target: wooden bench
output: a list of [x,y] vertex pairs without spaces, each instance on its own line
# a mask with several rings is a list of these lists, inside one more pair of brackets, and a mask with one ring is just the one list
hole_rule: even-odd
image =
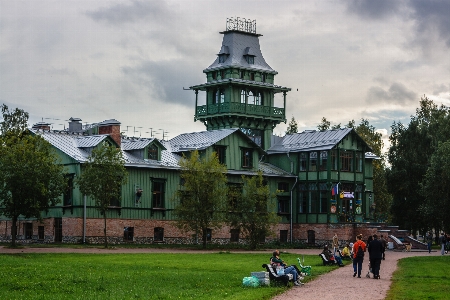
[[292,274],[281,275],[277,275],[276,271],[271,264],[264,264],[263,263],[262,268],[265,268],[269,274],[269,277],[271,281],[281,282],[285,285],[287,286],[289,283],[289,281],[293,281],[293,277]]
[[334,260],[328,260],[323,253],[321,253],[318,255],[322,258],[323,264],[324,265],[333,265],[338,263]]

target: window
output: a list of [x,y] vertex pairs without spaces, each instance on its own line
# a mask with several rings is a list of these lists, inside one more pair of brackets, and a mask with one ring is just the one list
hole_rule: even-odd
[[254,64],[254,56],[248,55],[246,55],[245,58],[248,64]]
[[247,102],[247,94],[245,90],[241,90],[241,102],[242,104],[246,104]]
[[231,229],[230,232],[231,237],[230,238],[230,242],[239,242],[239,236],[240,232],[239,229]]
[[263,73],[261,75],[261,80],[262,82],[266,82],[266,75],[267,74]]
[[124,227],[124,241],[133,241],[134,235],[134,227]]
[[229,55],[224,54],[220,54],[219,57],[219,63],[224,63],[226,60],[228,56]]
[[341,152],[340,159],[341,157],[341,171],[345,171],[349,172],[353,171],[353,157],[352,152],[348,151],[343,151],[345,152]]
[[258,92],[257,91],[254,95],[254,104],[256,105],[260,105],[260,93]]
[[321,171],[326,170],[327,170],[327,165],[328,155],[327,151],[321,151],[320,154],[320,169]]
[[245,71],[241,70],[240,73],[240,79],[244,79],[245,75]]
[[208,228],[206,230],[206,241],[211,241],[212,235],[212,229]]
[[289,205],[289,199],[291,198],[284,196],[285,197],[279,196],[278,199],[278,213],[283,214],[287,214],[290,212]]
[[242,149],[242,167],[245,168],[252,168],[253,166],[253,150],[251,149],[246,148]]
[[310,152],[309,155],[309,171],[317,171],[317,152]]
[[26,240],[27,239],[32,239],[33,233],[33,228],[32,223],[24,223],[23,230],[24,231],[23,234]]
[[250,92],[249,90],[247,100],[247,104],[255,104],[255,99],[254,94],[251,90]]
[[163,242],[164,238],[164,228],[160,227],[156,227],[155,229],[154,227],[154,242]]
[[217,73],[216,72],[212,72],[212,79],[215,80],[217,79]]
[[228,183],[228,202],[229,210],[232,211],[236,210],[237,208],[238,203],[239,199],[242,194],[242,184],[238,183]]
[[299,194],[299,213],[307,213],[308,211],[308,191],[302,190]]
[[222,70],[220,72],[221,79],[225,79],[225,72],[226,71]]
[[320,194],[320,203],[319,212],[322,213],[327,213],[327,207],[328,191],[321,191]]
[[119,207],[121,206],[120,199],[121,192],[122,188],[122,186],[117,186],[116,192],[116,196],[113,196],[110,201],[109,206],[114,207]]
[[165,180],[161,179],[155,179],[157,180],[152,180],[152,207],[155,208],[164,208],[164,196],[165,184]]
[[331,150],[331,170],[338,170],[338,163],[337,154],[337,150]]
[[254,81],[255,79],[255,73],[251,72],[250,75],[250,80]]
[[44,226],[38,226],[38,238],[39,240],[43,240],[45,239],[45,235]]
[[363,153],[359,152],[356,152],[355,155],[355,164],[356,162],[355,171],[358,172],[362,172],[363,170]]
[[73,198],[74,180],[74,174],[69,174],[65,176],[67,180],[67,186],[63,196],[63,206],[68,206],[73,205]]
[[218,159],[221,164],[226,164],[226,146],[216,146],[214,147],[214,151],[216,154]]
[[318,212],[319,202],[319,198],[318,200],[319,194],[318,196],[319,192],[315,183],[310,183],[308,186],[309,191],[309,195],[308,212],[311,213],[316,213]]
[[148,159],[154,160],[158,160],[159,156],[158,158],[158,147],[155,145],[153,144],[149,146],[148,149],[147,154],[148,152]]
[[278,185],[278,190],[281,192],[289,192],[289,183],[287,182],[279,182]]
[[299,164],[300,171],[306,171],[307,169],[307,154],[305,153],[300,153]]
[[287,243],[288,239],[288,230],[280,230],[280,242],[283,243]]

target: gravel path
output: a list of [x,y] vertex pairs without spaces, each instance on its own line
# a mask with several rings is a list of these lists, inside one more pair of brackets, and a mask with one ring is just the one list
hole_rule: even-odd
[[[301,298],[310,300],[345,299],[351,299],[357,295],[364,295],[364,300],[380,300],[385,299],[386,294],[390,287],[392,275],[396,269],[398,260],[405,257],[418,256],[441,255],[435,251],[430,254],[426,251],[414,251],[408,252],[386,251],[386,260],[382,261],[380,272],[381,279],[377,280],[366,278],[368,270],[368,258],[364,260],[361,278],[353,277],[353,269],[351,264],[327,273],[304,285],[299,287],[293,287],[284,293],[272,299],[274,300],[288,300]],[[134,248],[132,249],[120,248],[107,249],[99,248],[85,248],[81,249],[65,248],[33,248],[11,249],[0,247],[0,253],[159,253],[163,252],[168,253],[183,253],[190,252],[195,253],[212,252],[208,251],[169,249]],[[299,255],[319,255],[320,249],[280,249],[281,252],[295,253]],[[272,250],[267,250],[268,256],[271,256]],[[231,251],[237,252],[250,253],[247,251]],[[256,253],[264,253],[264,251],[259,251]]]

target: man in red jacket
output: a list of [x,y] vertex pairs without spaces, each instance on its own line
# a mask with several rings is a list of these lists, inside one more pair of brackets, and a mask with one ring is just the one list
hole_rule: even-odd
[[[366,245],[362,240],[362,234],[357,235],[357,240],[354,244],[353,247],[353,253],[354,257],[353,262],[353,266],[354,272],[353,276],[354,278],[357,274],[359,279],[360,278],[361,278],[362,265],[364,258],[364,253],[366,250]],[[359,250],[361,247],[361,251],[357,251]],[[362,255],[361,254],[362,251]]]

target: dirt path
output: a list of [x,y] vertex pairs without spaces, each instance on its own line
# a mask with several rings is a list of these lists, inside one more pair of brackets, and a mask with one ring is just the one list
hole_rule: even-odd
[[[323,275],[316,279],[300,287],[293,287],[286,292],[272,299],[277,300],[306,299],[310,300],[345,299],[351,299],[356,295],[364,295],[364,300],[380,300],[385,299],[386,294],[390,287],[392,275],[396,269],[398,260],[405,257],[416,256],[440,255],[435,251],[431,253],[414,251],[410,252],[406,252],[386,251],[386,260],[382,261],[380,272],[380,280],[369,279],[365,276],[368,271],[368,259],[365,259],[363,266],[362,278],[354,278],[352,265],[348,265]],[[0,247],[0,253],[159,253],[184,253],[188,252],[197,253],[203,252],[196,250],[167,249],[135,248],[131,249],[121,248],[110,249],[96,248],[72,249],[74,248],[33,248],[11,249]],[[299,255],[317,255],[321,251],[318,249],[280,249],[281,252],[295,253]],[[271,250],[267,250],[268,255],[271,256]],[[264,253],[264,251],[260,251],[257,253]],[[240,252],[242,251],[231,251],[234,252]]]

